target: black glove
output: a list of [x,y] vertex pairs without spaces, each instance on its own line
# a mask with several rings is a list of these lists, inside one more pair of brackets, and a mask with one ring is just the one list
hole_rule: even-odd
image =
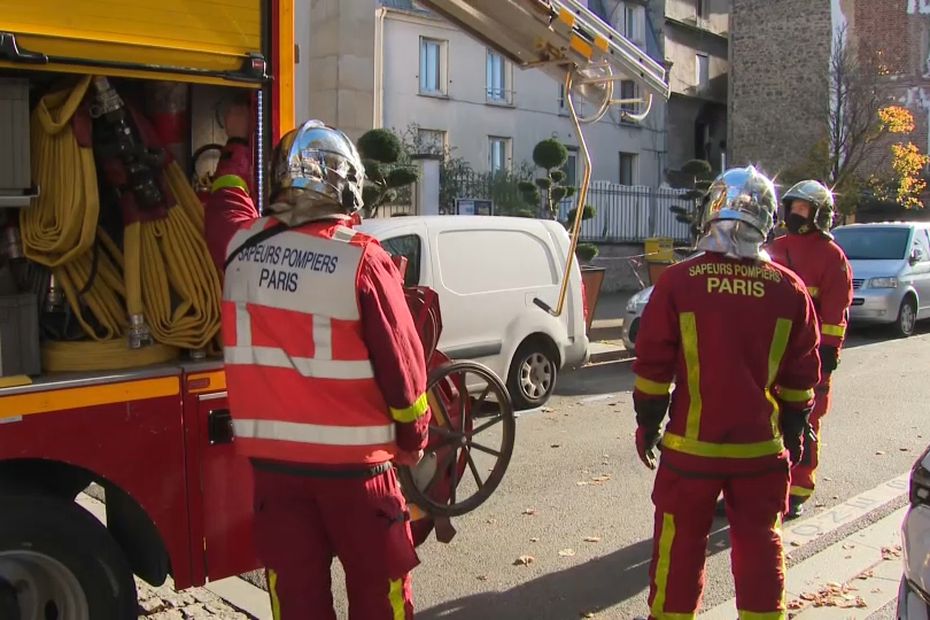
[[634,408],[636,412],[637,427],[636,438],[636,447],[639,458],[649,469],[655,469],[657,460],[655,449],[659,443],[661,423],[665,416],[670,401],[670,397],[639,397],[634,392]]
[[819,348],[819,353],[821,361],[822,374],[825,376],[834,372],[838,365],[839,355],[838,348],[831,345],[822,344]]
[[789,453],[790,462],[792,467],[801,463],[804,455],[805,441],[804,437],[810,430],[809,419],[810,409],[799,410],[782,407],[780,424],[785,446]]

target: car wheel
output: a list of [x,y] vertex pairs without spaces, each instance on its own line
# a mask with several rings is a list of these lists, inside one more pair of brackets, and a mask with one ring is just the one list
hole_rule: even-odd
[[916,326],[917,310],[917,305],[913,297],[908,296],[902,302],[899,311],[897,319],[894,325],[894,331],[897,336],[905,338],[913,335]]
[[0,496],[0,596],[0,607],[4,619],[52,618],[62,620],[120,620],[136,617],[138,613],[136,589],[132,574],[124,554],[104,526],[88,512],[72,502],[50,497],[33,495]]
[[542,406],[550,397],[555,387],[558,371],[558,362],[552,346],[541,340],[532,340],[521,345],[515,354],[509,370],[507,387],[514,405],[516,409],[530,409]]

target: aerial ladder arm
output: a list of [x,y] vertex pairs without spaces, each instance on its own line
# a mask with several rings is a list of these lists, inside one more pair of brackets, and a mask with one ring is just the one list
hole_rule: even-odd
[[[559,317],[563,310],[591,175],[591,160],[581,125],[599,121],[612,106],[622,105],[624,119],[640,123],[650,112],[654,97],[669,98],[670,91],[665,68],[659,63],[576,0],[419,0],[423,4],[524,69],[539,68],[565,84],[566,99],[577,133],[584,166],[575,219],[572,225],[571,240],[557,305],[554,310],[540,299],[533,300],[540,308]],[[632,80],[640,86],[641,96],[625,99],[614,99],[614,85],[621,80]],[[592,114],[582,117],[576,109],[574,95],[587,101],[595,108]],[[635,112],[629,106],[638,106]]]

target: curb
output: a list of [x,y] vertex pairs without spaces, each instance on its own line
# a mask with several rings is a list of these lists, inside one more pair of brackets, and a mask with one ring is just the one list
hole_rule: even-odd
[[611,348],[610,350],[598,352],[590,354],[588,365],[630,359],[636,356],[631,352],[623,348],[617,348]]

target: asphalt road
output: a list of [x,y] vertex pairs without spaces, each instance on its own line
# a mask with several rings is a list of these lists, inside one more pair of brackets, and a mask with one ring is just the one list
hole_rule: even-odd
[[[427,620],[554,619],[567,620],[591,614],[597,618],[630,618],[645,612],[652,528],[651,473],[638,462],[633,447],[632,377],[629,361],[586,368],[563,376],[547,410],[522,415],[518,420],[516,448],[507,476],[494,496],[478,510],[454,521],[459,533],[449,545],[431,539],[418,549],[423,564],[413,574],[418,619]],[[907,340],[888,340],[882,331],[854,332],[835,377],[835,402],[825,424],[820,484],[815,497],[817,513],[905,472],[930,441],[930,426],[924,418],[930,398],[930,333],[926,331]],[[704,607],[711,608],[733,596],[725,520],[717,520],[711,539]],[[789,567],[848,533],[839,530],[836,535],[792,551]],[[888,509],[862,518],[854,527],[861,527],[892,510]],[[516,560],[532,556],[529,565],[515,565]]]

